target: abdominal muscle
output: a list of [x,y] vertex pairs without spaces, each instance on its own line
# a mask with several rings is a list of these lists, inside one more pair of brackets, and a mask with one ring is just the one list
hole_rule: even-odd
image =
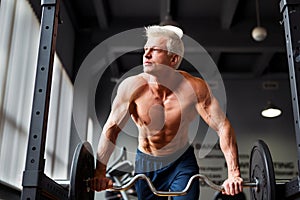
[[139,150],[147,154],[155,156],[163,156],[171,154],[186,146],[188,142],[188,125],[189,120],[186,118],[184,118],[185,114],[183,114],[179,106],[169,109],[166,104],[163,110],[162,106],[155,106],[151,104],[152,109],[148,110],[148,108],[146,112],[138,112],[133,119],[136,123],[139,131]]
[[155,133],[143,132],[140,131],[139,136],[139,147],[138,145],[139,150],[147,154],[155,156],[164,156],[172,154],[185,147],[188,142],[188,140],[187,131],[183,132],[167,133],[170,131],[166,130],[162,130]]

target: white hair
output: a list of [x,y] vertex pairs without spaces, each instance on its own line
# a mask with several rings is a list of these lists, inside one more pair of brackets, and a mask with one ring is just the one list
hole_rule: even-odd
[[176,67],[177,68],[178,68],[182,60],[184,53],[184,45],[182,40],[181,39],[182,35],[183,37],[183,33],[181,29],[177,27],[173,26],[163,26],[153,25],[145,28],[147,38],[158,37],[164,37],[166,40],[166,46],[167,50],[169,53],[173,53],[179,55],[180,57],[179,61]]

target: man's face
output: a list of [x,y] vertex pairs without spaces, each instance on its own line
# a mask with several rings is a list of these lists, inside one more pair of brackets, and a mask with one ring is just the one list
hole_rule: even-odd
[[149,38],[144,47],[143,64],[144,72],[149,73],[153,72],[158,71],[163,67],[170,66],[171,64],[171,55],[168,55],[168,52],[166,46],[166,40],[165,38],[157,37],[151,37],[153,38]]

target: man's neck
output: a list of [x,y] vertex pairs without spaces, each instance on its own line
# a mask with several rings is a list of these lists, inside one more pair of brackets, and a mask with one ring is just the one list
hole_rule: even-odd
[[148,74],[149,76],[149,83],[153,83],[162,84],[174,82],[176,80],[172,80],[176,77],[176,75],[178,72],[176,70],[172,69],[164,69],[166,70],[161,70],[158,72],[151,74],[153,73]]
[[[179,75],[174,75],[170,74],[164,78],[160,78],[160,80],[158,77],[150,75],[148,82],[149,86],[154,94],[160,99],[163,100],[167,99],[168,96],[173,93],[177,91],[177,88],[180,83],[181,80],[176,77]],[[175,73],[177,73],[176,71]]]

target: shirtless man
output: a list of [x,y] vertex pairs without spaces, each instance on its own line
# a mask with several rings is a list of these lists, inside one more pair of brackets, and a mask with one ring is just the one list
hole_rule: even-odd
[[[106,177],[106,166],[114,148],[118,135],[131,116],[139,131],[135,170],[137,174],[142,173],[146,174],[152,181],[157,190],[164,191],[183,191],[191,175],[198,174],[199,170],[193,148],[189,144],[188,138],[189,124],[199,114],[206,123],[216,131],[219,137],[220,146],[228,166],[228,178],[223,184],[225,194],[234,195],[242,191],[242,180],[240,173],[238,159],[238,152],[234,130],[204,80],[193,76],[183,71],[177,70],[182,60],[184,49],[181,30],[171,26],[151,26],[146,29],[147,41],[144,47],[143,64],[143,73],[125,79],[120,85],[116,96],[112,105],[111,112],[104,126],[99,142],[97,153],[97,163],[94,177],[91,182],[91,189],[99,191],[112,187],[112,181]],[[150,199],[167,199],[163,197],[157,197],[149,189],[145,181],[140,180],[135,184],[139,199],[143,200]],[[199,199],[199,181],[195,181],[187,195],[173,198],[190,200]]]

